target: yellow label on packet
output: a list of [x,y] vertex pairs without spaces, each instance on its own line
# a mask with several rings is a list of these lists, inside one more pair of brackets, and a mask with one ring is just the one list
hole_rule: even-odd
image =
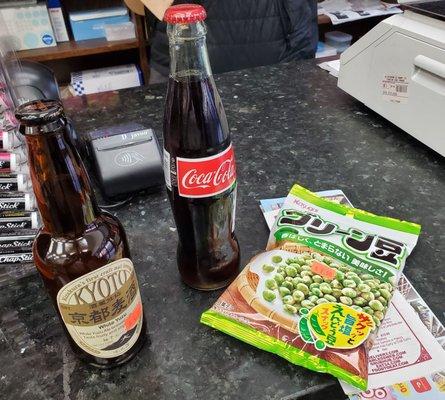
[[404,382],[400,383],[398,383],[393,385],[393,387],[397,393],[398,393],[404,396],[410,396],[410,390],[408,384]]
[[343,304],[335,303],[323,303],[316,306],[309,311],[306,316],[307,322],[311,335],[316,343],[320,343],[319,347],[321,350],[321,342],[327,347],[342,349],[351,349],[356,347],[363,343],[368,337],[371,331],[375,328],[375,324],[371,316],[364,312],[358,311],[351,307]]

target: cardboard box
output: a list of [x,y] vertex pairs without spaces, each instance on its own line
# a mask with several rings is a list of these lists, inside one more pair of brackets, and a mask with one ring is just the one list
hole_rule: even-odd
[[5,28],[5,33],[10,40],[11,47],[15,50],[21,50],[56,46],[56,42],[53,30],[50,21],[47,9],[45,4],[34,5],[21,7],[0,8],[0,21],[2,33]]
[[142,78],[140,70],[138,66],[133,64],[102,68],[71,73],[71,85],[76,95],[90,94],[139,86],[142,84]]
[[130,21],[129,20],[128,11],[126,7],[118,7],[114,8],[110,8],[98,10],[75,12],[71,12],[69,15],[70,23],[75,41],[99,38],[105,38],[105,34],[104,25],[116,24]]

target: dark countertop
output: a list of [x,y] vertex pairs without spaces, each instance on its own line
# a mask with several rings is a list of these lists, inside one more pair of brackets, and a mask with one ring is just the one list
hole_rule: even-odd
[[[239,185],[237,215],[237,234],[241,247],[243,264],[266,245],[268,230],[258,206],[259,199],[285,195],[295,181],[313,190],[341,188],[357,207],[377,213],[418,222],[423,228],[418,245],[408,262],[406,274],[442,322],[445,278],[443,269],[445,209],[445,163],[443,158],[366,108],[336,87],[336,80],[309,61],[223,74],[216,79],[226,109],[236,150]],[[331,400],[345,398],[333,377],[308,371],[198,323],[200,314],[212,305],[221,292],[205,293],[192,290],[180,282],[176,267],[175,256],[177,236],[166,196],[164,192],[139,197],[117,213],[128,234],[147,316],[151,345],[145,347],[133,361],[117,369],[101,371],[87,367],[76,360],[70,351],[59,323],[37,275],[27,276],[1,288],[0,307],[0,390],[2,398],[15,399],[207,399],[296,399],[306,393],[314,393],[304,398],[317,399],[328,393]],[[134,120],[152,128],[161,136],[165,86],[158,85],[74,99],[69,102],[69,112],[79,132],[105,125]]]

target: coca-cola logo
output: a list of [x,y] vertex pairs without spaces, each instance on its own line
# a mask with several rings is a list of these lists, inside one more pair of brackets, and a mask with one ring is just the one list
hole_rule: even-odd
[[227,149],[220,153],[210,157],[200,158],[195,159],[177,158],[178,191],[181,196],[186,197],[207,197],[221,193],[231,187],[236,179],[236,170],[234,154],[232,144]]
[[206,172],[199,173],[197,169],[193,169],[187,172],[182,179],[182,185],[186,188],[191,189],[195,187],[205,188],[209,188],[213,186],[217,186],[223,184],[231,179],[236,174],[235,167],[234,159],[232,157],[231,159],[224,161],[217,170],[205,173]]

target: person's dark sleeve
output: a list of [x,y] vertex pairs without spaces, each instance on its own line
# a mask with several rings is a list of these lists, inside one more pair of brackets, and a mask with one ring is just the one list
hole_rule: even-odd
[[287,30],[288,48],[281,61],[288,61],[298,59],[314,58],[317,47],[318,37],[317,0],[281,0],[283,11],[286,14],[281,16],[285,24],[287,16]]

